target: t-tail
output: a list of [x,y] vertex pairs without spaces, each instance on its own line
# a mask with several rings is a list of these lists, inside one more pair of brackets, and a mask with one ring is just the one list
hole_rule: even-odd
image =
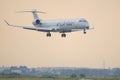
[[17,11],[18,13],[31,12],[33,15],[34,19],[32,23],[33,25],[37,27],[41,25],[41,20],[38,15],[37,13],[46,13],[44,12],[38,11],[35,9],[32,10],[28,11],[30,10],[25,11],[27,10],[23,11]]

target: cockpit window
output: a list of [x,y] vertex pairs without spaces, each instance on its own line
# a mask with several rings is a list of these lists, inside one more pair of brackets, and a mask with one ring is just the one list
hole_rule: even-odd
[[80,20],[78,21],[80,22],[88,22],[86,20],[82,19]]

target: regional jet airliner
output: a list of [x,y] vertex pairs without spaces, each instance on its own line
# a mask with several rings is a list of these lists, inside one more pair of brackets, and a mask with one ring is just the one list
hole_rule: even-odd
[[62,19],[48,20],[44,20],[40,19],[37,13],[46,13],[44,12],[38,11],[35,9],[34,9],[30,11],[17,11],[20,12],[31,12],[33,14],[34,18],[33,22],[32,23],[34,27],[30,26],[21,26],[13,25],[9,24],[6,20],[4,21],[8,24],[7,25],[15,27],[19,27],[25,29],[39,31],[48,33],[46,35],[47,37],[51,37],[51,32],[57,32],[61,33],[61,37],[66,37],[66,33],[71,32],[79,31],[83,31],[84,34],[86,34],[86,30],[89,30],[94,28],[90,28],[90,26],[87,20],[83,18],[79,18],[67,19]]

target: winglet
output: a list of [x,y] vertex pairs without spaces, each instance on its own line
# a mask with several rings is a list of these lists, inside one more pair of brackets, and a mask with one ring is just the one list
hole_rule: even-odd
[[4,21],[9,27],[10,25],[5,19]]
[[5,20],[3,21],[9,26],[18,27],[16,25],[12,25],[10,24]]

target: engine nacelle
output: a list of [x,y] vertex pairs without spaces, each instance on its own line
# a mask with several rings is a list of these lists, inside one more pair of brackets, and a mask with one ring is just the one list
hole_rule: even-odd
[[36,26],[39,25],[41,25],[41,21],[38,19],[34,19],[36,20],[33,20],[32,24]]

